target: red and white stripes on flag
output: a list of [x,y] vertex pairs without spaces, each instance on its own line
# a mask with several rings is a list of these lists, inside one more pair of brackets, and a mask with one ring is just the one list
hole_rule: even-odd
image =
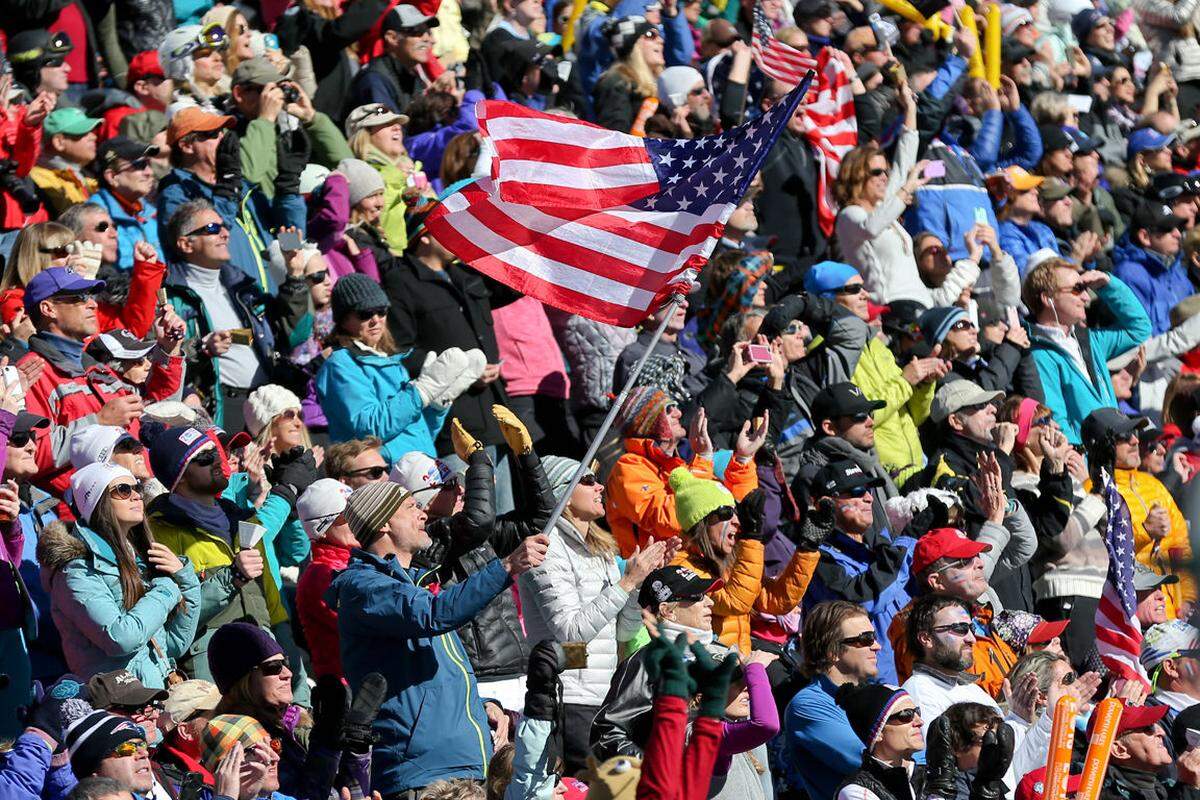
[[556,308],[619,326],[634,326],[675,292],[690,287],[690,270],[704,263],[769,150],[794,113],[812,78],[759,118],[718,135],[692,140],[642,139],[569,118],[542,113],[507,102],[483,101],[476,107],[481,131],[493,153],[490,177],[447,189],[448,195],[426,218],[426,227],[446,249],[484,274]]
[[850,76],[843,60],[837,57],[833,48],[825,46],[818,55],[816,98],[810,98],[803,108],[804,127],[806,138],[816,154],[820,168],[818,172],[818,221],[825,236],[832,236],[837,212],[837,207],[832,192],[843,157],[858,144],[857,122]]
[[1143,638],[1140,623],[1136,615],[1137,602],[1133,579],[1134,541],[1132,524],[1128,508],[1112,479],[1105,474],[1103,496],[1107,513],[1105,544],[1109,554],[1108,572],[1095,617],[1096,643],[1102,663],[1116,676],[1129,680],[1140,680],[1149,688],[1150,681],[1139,659]]
[[808,71],[817,69],[817,60],[809,53],[795,48],[781,41],[774,36],[770,23],[762,9],[760,4],[756,2],[754,10],[754,22],[751,45],[752,54],[760,70],[769,77],[793,86],[797,85]]

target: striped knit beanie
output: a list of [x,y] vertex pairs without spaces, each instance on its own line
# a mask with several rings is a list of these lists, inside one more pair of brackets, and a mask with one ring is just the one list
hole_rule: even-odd
[[638,386],[631,391],[621,409],[619,416],[623,434],[626,438],[651,438],[657,440],[671,439],[669,422],[666,417],[666,410],[676,404],[668,394],[653,386]]
[[200,761],[209,772],[214,772],[222,760],[239,741],[246,750],[261,742],[269,742],[271,738],[268,732],[255,718],[245,715],[225,714],[211,718],[200,736]]
[[881,734],[884,726],[896,703],[909,696],[905,690],[895,687],[877,683],[857,685],[848,682],[839,687],[834,699],[836,704],[843,709],[853,730],[870,750]]
[[541,460],[550,488],[556,499],[561,499],[563,494],[579,466],[580,462],[570,458],[558,456],[544,456]]
[[146,738],[143,729],[128,719],[97,710],[75,721],[65,732],[64,743],[68,750],[72,770],[77,777],[82,778],[94,774],[102,760],[109,755],[119,745],[127,741]]
[[396,483],[386,481],[367,484],[355,490],[347,500],[345,515],[348,525],[362,547],[366,548],[378,539],[383,528],[410,493]]

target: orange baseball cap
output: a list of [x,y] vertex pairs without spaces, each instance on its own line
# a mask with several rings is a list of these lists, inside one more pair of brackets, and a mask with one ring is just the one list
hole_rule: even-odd
[[1005,170],[1005,174],[1011,187],[1019,191],[1024,191],[1039,187],[1046,178],[1031,174],[1019,166],[1011,166]]
[[173,115],[168,125],[168,143],[173,146],[182,138],[192,133],[213,131],[223,128],[232,128],[236,122],[232,116],[213,114],[205,111],[198,107],[188,107],[180,110]]

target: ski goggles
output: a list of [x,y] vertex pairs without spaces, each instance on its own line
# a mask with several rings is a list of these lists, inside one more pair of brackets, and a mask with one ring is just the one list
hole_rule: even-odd
[[[41,61],[47,66],[55,66],[61,63],[63,58],[72,51],[73,45],[69,36],[64,32],[52,32],[43,46],[21,51],[9,53],[7,58],[14,64],[19,65]],[[51,61],[58,61],[58,64],[50,64]]]
[[220,24],[213,23],[204,27],[194,39],[188,41],[171,51],[170,56],[173,59],[183,58],[203,50],[226,50],[230,43],[228,34]]

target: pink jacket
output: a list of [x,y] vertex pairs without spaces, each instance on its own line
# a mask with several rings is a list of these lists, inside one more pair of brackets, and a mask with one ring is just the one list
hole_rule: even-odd
[[320,193],[315,193],[311,201],[306,234],[317,246],[326,259],[333,281],[348,274],[357,272],[365,274],[378,282],[380,278],[374,255],[369,249],[361,249],[358,255],[350,255],[343,239],[350,217],[349,188],[345,176],[334,171],[327,177]]
[[564,357],[555,339],[544,308],[540,302],[530,297],[523,297],[517,301],[493,310],[493,318],[500,357],[503,361],[500,372],[506,383],[507,393],[511,396],[539,395],[557,399],[568,398],[570,384],[566,373]]

